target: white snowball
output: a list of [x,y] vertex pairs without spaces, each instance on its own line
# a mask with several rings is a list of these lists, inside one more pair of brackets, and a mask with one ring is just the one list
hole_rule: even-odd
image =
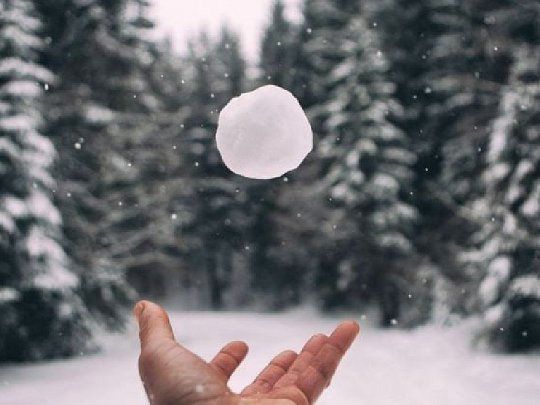
[[313,147],[313,134],[308,120],[296,98],[288,91],[273,85],[267,85],[232,99],[223,109],[220,114],[216,138],[218,149],[226,166],[235,173],[247,177],[257,179],[268,179],[278,177],[298,167]]

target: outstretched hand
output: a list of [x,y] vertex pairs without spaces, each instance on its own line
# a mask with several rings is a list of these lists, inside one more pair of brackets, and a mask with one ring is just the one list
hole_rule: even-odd
[[139,370],[143,384],[152,405],[306,405],[313,404],[328,385],[341,359],[359,333],[359,325],[351,321],[341,323],[330,336],[318,334],[310,338],[299,354],[289,350],[278,354],[261,372],[254,381],[239,394],[233,393],[227,386],[228,380],[246,356],[249,347],[243,342],[235,341],[224,346],[210,363],[205,361],[175,341],[167,313],[159,306],[147,301],[141,301],[133,308],[140,328],[141,353],[139,359]]

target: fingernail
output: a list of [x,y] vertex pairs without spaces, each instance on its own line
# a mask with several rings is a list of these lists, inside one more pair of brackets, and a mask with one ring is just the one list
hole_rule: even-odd
[[358,322],[354,321],[353,321],[355,325],[356,329],[356,335],[354,336],[358,336],[360,333],[361,327],[360,329],[360,324]]
[[133,311],[137,319],[139,319],[145,307],[144,303],[143,301],[139,301],[135,306]]
[[355,327],[355,336],[358,336],[360,332],[360,326],[358,322],[354,320],[348,320],[344,322],[351,324]]

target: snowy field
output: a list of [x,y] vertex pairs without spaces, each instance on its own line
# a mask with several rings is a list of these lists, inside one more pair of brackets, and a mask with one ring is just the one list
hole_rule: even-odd
[[[452,404],[479,405],[514,405],[537,404],[540,397],[540,356],[496,356],[469,349],[466,327],[446,329],[430,326],[410,332],[381,330],[365,327],[334,379],[332,386],[320,400],[318,404],[333,405],[383,404],[416,405]],[[124,404],[135,405],[147,404],[138,378],[136,364],[138,345],[136,331],[134,325],[126,335],[107,338],[104,353],[71,360],[24,366],[9,366],[0,368],[0,404],[5,405],[115,405]],[[284,349],[291,348],[298,349],[309,335],[317,331],[330,332],[338,319],[323,318],[308,311],[298,311],[282,315],[266,315],[242,313],[191,313],[172,312],[171,317],[177,338],[188,347],[208,359],[226,341],[242,338],[250,344],[250,354],[232,379],[232,386],[237,389],[247,383],[271,356]]]

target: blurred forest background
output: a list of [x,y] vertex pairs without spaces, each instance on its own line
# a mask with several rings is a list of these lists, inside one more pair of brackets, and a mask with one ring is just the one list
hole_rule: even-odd
[[[324,311],[378,312],[381,327],[410,327],[432,321],[449,323],[473,315],[482,320],[481,340],[497,350],[520,351],[540,346],[540,3],[536,0],[303,0],[302,22],[288,22],[282,2],[276,1],[263,39],[257,70],[249,69],[237,34],[225,25],[217,39],[203,33],[191,39],[185,53],[175,53],[170,42],[153,40],[148,0],[0,0],[0,335],[0,361],[24,361],[67,356],[94,349],[92,334],[96,328],[121,329],[132,302],[139,296],[174,301],[189,309],[242,309],[277,311],[308,303]],[[299,169],[271,182],[250,180],[231,174],[222,163],[213,141],[219,112],[231,97],[269,82],[290,90],[306,109],[315,133],[315,149]]]

